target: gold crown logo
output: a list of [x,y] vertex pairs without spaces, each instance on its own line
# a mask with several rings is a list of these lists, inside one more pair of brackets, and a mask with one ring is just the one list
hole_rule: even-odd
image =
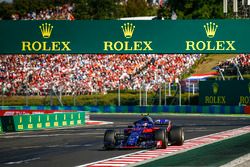
[[213,86],[213,93],[216,94],[217,94],[219,89],[219,85],[217,83],[213,83],[212,88]]
[[133,35],[134,29],[135,31],[135,25],[134,27],[132,23],[124,23],[123,27],[122,25],[121,27],[123,31],[125,38],[131,38]]
[[40,26],[39,27],[41,31],[43,38],[50,38],[51,33],[53,28],[54,27],[50,25],[52,24],[44,23],[46,24],[43,24]]
[[211,23],[206,23],[204,26],[205,31],[208,38],[213,38],[215,34],[218,27],[219,26],[214,23],[210,22]]

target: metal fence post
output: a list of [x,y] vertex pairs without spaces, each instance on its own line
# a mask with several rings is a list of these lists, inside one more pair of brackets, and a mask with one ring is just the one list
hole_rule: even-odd
[[169,92],[168,96],[171,96],[171,83],[169,81],[168,86],[168,94]]
[[161,105],[161,86],[160,84],[159,91],[159,105]]
[[165,93],[164,98],[164,104],[166,107],[166,95],[167,97],[166,92],[167,94],[166,89],[166,83],[165,81],[165,85],[164,88],[165,86],[164,91],[165,92],[164,95]]
[[73,105],[76,106],[76,95],[74,93],[73,98]]
[[182,94],[181,89],[181,85],[178,81],[179,89],[179,106],[181,106],[181,92]]
[[120,106],[120,82],[119,80],[118,91],[118,106]]
[[4,93],[3,90],[4,92],[4,87],[3,82],[1,86],[2,90],[1,97],[1,103],[3,107],[4,103],[4,100],[3,95],[4,97]]
[[142,100],[141,91],[141,86],[140,84],[139,93],[139,106],[143,105],[142,104]]
[[59,98],[61,102],[62,100],[62,90],[61,87],[59,91],[60,91],[59,94]]
[[27,86],[26,85],[25,96],[25,101],[27,107],[28,105],[28,98],[27,94],[28,94]]
[[147,85],[145,85],[145,104],[147,107],[148,101],[148,94],[147,96],[148,90],[147,89]]
[[52,93],[52,89],[50,89],[50,106],[54,105],[53,104]]
[[193,96],[195,92],[194,86],[194,82],[193,84]]
[[189,82],[188,93],[188,101],[190,105],[190,91],[191,91],[190,87],[191,85],[190,80],[189,78]]

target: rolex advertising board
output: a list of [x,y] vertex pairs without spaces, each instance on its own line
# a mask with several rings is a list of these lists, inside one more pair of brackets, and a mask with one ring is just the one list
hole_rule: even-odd
[[[162,21],[122,20],[116,21],[112,20],[108,21],[99,20],[92,21],[84,20],[71,22],[65,21],[45,20],[47,21],[14,21],[16,22],[4,21],[0,21],[0,54],[30,54],[49,53],[54,54],[59,53],[63,54],[90,53],[100,53],[105,54],[114,53],[118,54],[125,53],[148,53],[146,54],[154,53],[204,53],[248,53],[250,50],[248,43],[250,31],[250,20],[180,20],[172,21],[168,20]],[[234,27],[235,23],[239,26]],[[175,37],[178,33],[178,38]]]
[[202,105],[250,105],[250,80],[229,80],[227,81],[200,81],[199,84],[199,104]]

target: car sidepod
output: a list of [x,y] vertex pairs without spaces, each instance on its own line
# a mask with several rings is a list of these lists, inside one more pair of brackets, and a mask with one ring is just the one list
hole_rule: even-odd
[[128,146],[134,146],[138,145],[138,141],[142,132],[142,130],[135,130],[131,131],[131,132],[127,139],[126,144]]

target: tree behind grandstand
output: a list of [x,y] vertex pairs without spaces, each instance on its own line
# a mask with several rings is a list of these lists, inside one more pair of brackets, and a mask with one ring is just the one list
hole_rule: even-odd
[[196,19],[223,18],[222,4],[222,0],[212,0],[208,1],[198,0],[178,0],[180,1],[173,0],[169,0],[164,4],[153,4],[153,0],[147,0],[147,2],[144,0],[79,0],[13,0],[13,3],[8,3],[4,2],[0,3],[0,19],[11,19],[11,14],[17,14],[22,16],[28,13],[42,11],[40,10],[52,9],[58,6],[62,6],[65,4],[74,4],[75,9],[74,11],[74,15],[76,19],[115,19],[125,17],[148,16],[152,16],[161,15],[167,19],[168,19],[172,12],[175,11],[179,19]]

